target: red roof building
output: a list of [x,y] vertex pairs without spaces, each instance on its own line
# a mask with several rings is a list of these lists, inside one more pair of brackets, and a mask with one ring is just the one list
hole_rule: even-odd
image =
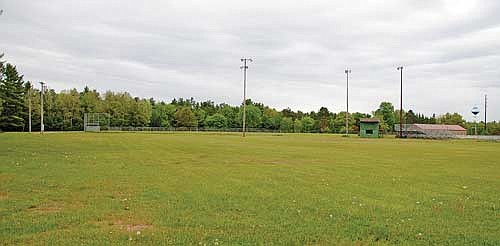
[[[453,137],[459,135],[466,135],[468,130],[459,125],[451,125],[429,124],[403,124],[403,136],[409,137],[436,138],[448,138]],[[399,133],[399,124],[395,124],[395,131]]]

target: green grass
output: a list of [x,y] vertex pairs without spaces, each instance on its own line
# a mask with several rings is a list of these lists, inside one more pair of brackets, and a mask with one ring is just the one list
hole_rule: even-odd
[[3,133],[0,137],[0,244],[54,244],[67,245],[122,244],[235,245],[302,245],[306,244],[377,245],[393,244],[418,245],[500,245],[500,143],[459,140],[447,141],[396,139],[392,138],[376,139],[345,138],[329,135],[294,135],[250,134],[246,139],[234,134],[140,133],[57,133],[37,134]]

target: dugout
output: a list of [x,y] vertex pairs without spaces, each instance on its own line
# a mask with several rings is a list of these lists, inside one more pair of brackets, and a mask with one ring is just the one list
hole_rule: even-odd
[[363,118],[361,119],[360,120],[360,124],[359,129],[360,129],[359,133],[360,137],[365,138],[379,138],[379,120],[375,118]]

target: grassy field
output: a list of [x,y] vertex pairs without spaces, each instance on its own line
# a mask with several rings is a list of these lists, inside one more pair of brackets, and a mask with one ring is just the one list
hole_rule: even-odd
[[331,135],[300,135],[252,134],[244,139],[235,134],[141,133],[56,133],[38,134],[4,133],[0,135],[0,244],[31,244],[92,245],[96,244],[259,245],[302,245],[306,244],[377,245],[393,244],[414,245],[500,245],[500,143],[465,140],[453,141],[345,138]]

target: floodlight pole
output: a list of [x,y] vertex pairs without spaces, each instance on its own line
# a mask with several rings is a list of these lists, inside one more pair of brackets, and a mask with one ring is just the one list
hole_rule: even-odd
[[485,94],[484,109],[484,130],[486,136],[487,134],[487,94]]
[[44,130],[44,125],[43,118],[44,114],[43,107],[43,98],[44,90],[46,87],[44,82],[39,82],[41,85],[41,93],[40,91],[41,97],[41,104],[40,108],[41,112],[41,126],[40,133],[43,134]]
[[245,65],[241,66],[240,65],[240,69],[243,69],[244,73],[244,81],[243,106],[243,114],[242,131],[243,137],[245,137],[246,127],[246,79],[248,66],[247,65],[247,61],[250,62],[254,61],[253,60],[249,58],[242,58],[241,61]]
[[32,128],[31,111],[31,83],[29,83],[28,94],[28,108],[29,112],[28,117],[29,117],[28,122],[28,126],[30,134],[32,132]]
[[351,72],[350,68],[345,70],[346,78],[346,112],[346,136],[349,136],[348,124],[349,110],[349,92],[348,88],[349,84],[349,75]]
[[403,128],[402,129],[403,113],[403,77],[403,66],[401,66],[396,69],[400,71],[400,82],[401,80],[400,89],[400,122],[399,133],[399,137],[402,138],[403,136],[402,132]]

